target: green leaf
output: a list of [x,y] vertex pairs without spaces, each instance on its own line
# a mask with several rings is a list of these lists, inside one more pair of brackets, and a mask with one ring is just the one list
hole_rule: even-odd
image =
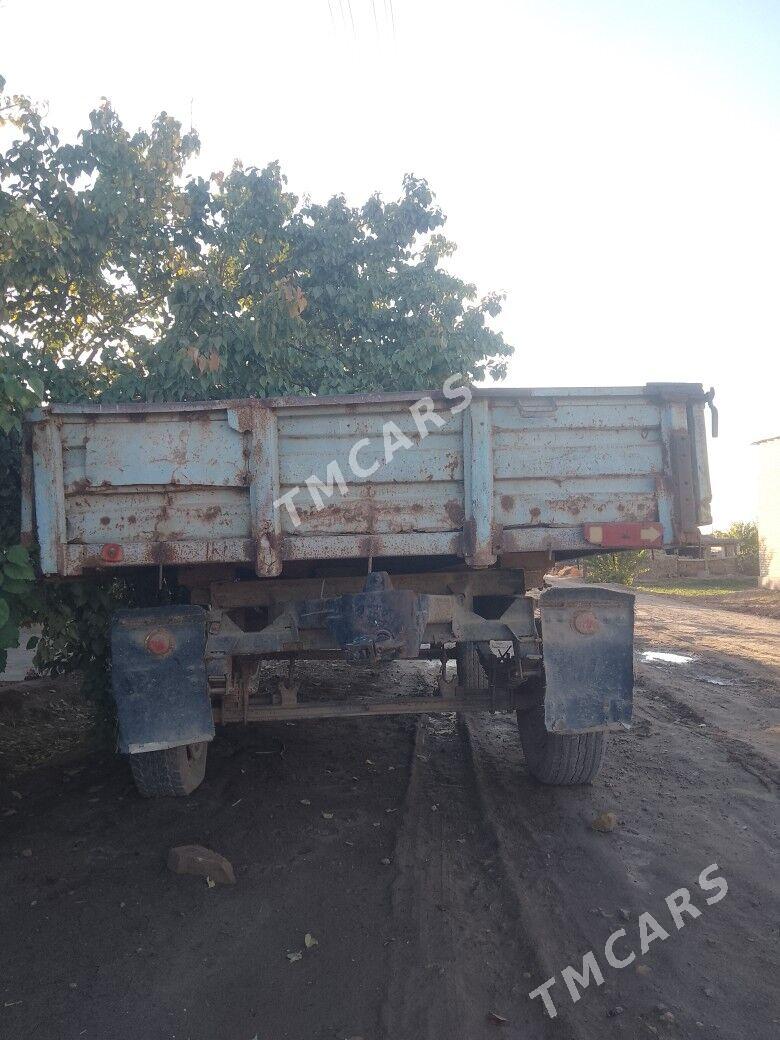
[[20,596],[29,595],[34,589],[33,583],[28,580],[23,581],[9,578],[4,578],[1,584],[3,593],[9,596]]
[[29,564],[21,566],[10,562],[5,562],[2,566],[3,573],[8,578],[19,581],[30,581],[34,580],[35,576],[33,569]]
[[17,564],[21,567],[30,566],[30,559],[29,554],[25,548],[20,545],[15,545],[5,550],[6,559],[11,563]]
[[15,648],[19,646],[19,627],[9,622],[4,625],[0,626],[0,647],[4,648]]

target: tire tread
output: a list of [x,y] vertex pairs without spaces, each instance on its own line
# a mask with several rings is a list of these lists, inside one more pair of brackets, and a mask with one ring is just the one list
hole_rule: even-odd
[[186,797],[196,788],[203,778],[205,767],[205,753],[202,766],[194,766],[187,760],[186,747],[182,746],[130,755],[131,773],[139,793],[146,798],[163,796]]
[[540,707],[527,712],[518,712],[518,725],[525,758],[530,773],[539,781],[546,784],[567,786],[590,783],[596,778],[602,763],[607,742],[607,732],[598,731],[576,734],[548,733],[544,721],[544,708]]

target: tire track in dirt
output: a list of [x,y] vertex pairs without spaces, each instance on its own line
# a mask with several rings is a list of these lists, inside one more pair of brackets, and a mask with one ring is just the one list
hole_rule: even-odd
[[[550,994],[569,1030],[583,1037],[621,1036],[729,1037],[772,1035],[774,940],[771,927],[762,928],[754,908],[778,905],[772,890],[773,798],[753,780],[740,781],[741,765],[731,764],[727,749],[664,717],[648,720],[641,694],[635,730],[612,741],[602,776],[589,788],[546,788],[529,780],[521,763],[513,718],[470,716],[461,724],[471,755],[485,823],[494,831],[505,878],[514,886],[526,936],[536,941],[541,972],[527,985],[529,990],[556,975]],[[593,949],[604,974],[604,985],[591,985],[573,1005],[559,974],[568,964],[581,971],[583,954]],[[718,862],[731,883],[730,897],[716,908],[707,909],[696,883],[699,872],[712,862]],[[705,912],[681,932],[675,929],[663,900],[682,885]],[[670,934],[640,957],[637,918],[644,910],[654,914]],[[618,944],[622,954],[634,949],[637,960],[621,972],[607,967],[603,943],[619,927],[627,931]],[[597,811],[616,810],[621,826],[611,835],[598,835],[588,826]],[[670,1008],[675,1021],[668,1025],[659,1013]]]
[[[484,821],[492,831],[502,860],[503,876],[518,908],[524,931],[536,950],[537,969],[527,987],[527,993],[555,975],[579,951],[584,952],[591,947],[590,937],[577,927],[576,915],[570,917],[566,893],[556,884],[551,866],[550,842],[545,839],[544,823],[549,821],[550,798],[562,790],[576,797],[588,788],[547,788],[534,783],[521,765],[513,778],[515,790],[508,789],[499,767],[509,750],[514,763],[519,764],[521,754],[513,716],[487,717],[463,715],[460,721],[460,732],[471,764]],[[579,1009],[557,1001],[557,1018],[546,1020],[555,1026],[555,1036],[589,1037],[598,1034],[598,1025],[603,1025],[603,1010],[595,1024],[592,1012],[583,1016]],[[540,998],[533,1002],[540,1017],[545,1017]]]
[[736,763],[751,775],[755,777],[770,791],[776,792],[780,784],[780,769],[758,749],[748,743],[729,734],[688,704],[673,684],[663,683],[645,672],[638,672],[635,679],[636,685],[643,690],[646,697],[651,703],[644,706],[645,713],[660,717],[653,710],[653,702],[659,706],[667,719],[699,731],[701,735],[720,745],[725,751],[730,761]]
[[[485,824],[470,757],[455,716],[424,716],[418,722],[414,760],[395,857],[397,874],[393,890],[393,915],[397,931],[390,958],[391,971],[382,1020],[384,1036],[392,1040],[478,1040],[495,1036],[498,1025],[505,1040],[545,1040],[551,1036],[568,1038],[570,1033],[555,1022],[556,1029],[526,997],[532,979],[540,974],[536,941],[528,937],[516,889],[504,875],[505,861],[492,830]],[[491,1016],[491,1011],[507,1019],[506,1024]]]
[[674,597],[648,594],[636,589],[636,638],[664,647],[677,646],[695,654],[705,649],[717,654],[737,656],[746,672],[763,666],[780,670],[780,620],[700,606],[687,600],[679,601]]

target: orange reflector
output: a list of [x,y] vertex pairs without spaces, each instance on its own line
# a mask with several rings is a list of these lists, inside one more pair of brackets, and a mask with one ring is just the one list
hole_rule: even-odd
[[174,643],[171,633],[163,629],[157,629],[150,633],[145,640],[145,648],[152,654],[156,656],[166,656],[173,648]]
[[103,546],[100,554],[103,561],[109,563],[114,563],[121,562],[123,558],[123,548],[118,544],[114,543],[110,543]]
[[584,537],[588,543],[608,548],[644,548],[661,547],[663,543],[663,529],[661,524],[656,522],[646,522],[640,523],[629,522],[625,523],[610,523],[584,524]]
[[579,611],[572,618],[572,625],[577,632],[583,635],[593,635],[599,630],[599,622],[595,615],[590,611]]

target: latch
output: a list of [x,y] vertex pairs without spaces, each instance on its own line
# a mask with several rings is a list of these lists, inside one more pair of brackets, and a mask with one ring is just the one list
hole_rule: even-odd
[[718,437],[718,411],[714,404],[715,388],[711,387],[708,393],[703,397],[710,410],[711,414],[711,434],[714,439]]

